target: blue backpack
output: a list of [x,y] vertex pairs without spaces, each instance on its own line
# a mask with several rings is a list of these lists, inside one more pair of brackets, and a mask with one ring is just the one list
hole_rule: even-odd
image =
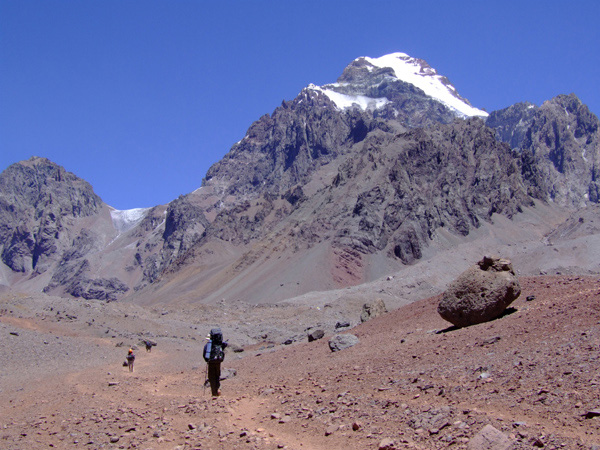
[[209,362],[222,362],[224,359],[224,349],[223,336],[221,330],[218,328],[213,328],[210,333],[210,341],[206,345],[204,349],[204,357],[205,361]]

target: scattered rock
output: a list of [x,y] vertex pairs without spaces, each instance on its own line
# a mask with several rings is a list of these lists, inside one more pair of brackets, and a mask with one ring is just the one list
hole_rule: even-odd
[[229,368],[223,368],[221,371],[220,380],[224,380],[232,378],[236,376],[237,375],[237,371],[235,369]]
[[396,450],[395,442],[393,440],[389,438],[384,438],[379,444],[378,449],[381,450]]
[[315,329],[317,330],[310,331],[308,334],[308,342],[311,342],[323,338],[325,334],[324,330],[320,329]]
[[325,432],[325,436],[329,436],[336,432],[339,428],[339,425],[332,425],[328,426]]
[[502,338],[499,336],[493,336],[495,337],[488,338],[481,342],[480,346],[486,346],[491,345],[499,341]]
[[[450,411],[447,407],[438,409],[434,408],[422,413],[416,415],[408,421],[408,425],[412,428],[416,430],[420,429],[425,430],[431,434],[437,434],[442,429],[450,425]],[[428,385],[421,387],[421,390],[426,391],[433,388],[433,385]]]
[[595,417],[599,417],[600,415],[600,408],[596,408],[598,409],[588,410],[584,416],[586,419],[590,419]]
[[349,334],[340,334],[335,336],[329,340],[329,346],[332,352],[336,352],[345,349],[349,348],[357,344],[360,340],[355,335]]
[[368,303],[364,304],[360,318],[362,323],[366,321],[379,316],[388,312],[385,304],[382,299],[376,299],[375,301]]
[[512,447],[512,442],[505,434],[488,424],[471,439],[468,444],[468,450],[508,450]]
[[541,439],[539,438],[534,438],[532,441],[532,445],[535,447],[539,448],[543,448],[545,446]]
[[349,321],[345,320],[341,321],[336,322],[335,329],[346,328],[350,327],[351,325]]
[[235,353],[240,353],[244,352],[244,349],[240,346],[236,344],[229,344],[228,346],[228,350],[230,350],[234,352]]

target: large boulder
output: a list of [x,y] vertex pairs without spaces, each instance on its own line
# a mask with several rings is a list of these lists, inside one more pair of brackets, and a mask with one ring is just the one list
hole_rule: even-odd
[[509,260],[496,257],[486,257],[462,273],[456,280],[452,282],[444,293],[438,307],[438,313],[446,320],[459,327],[463,327],[489,321],[501,315],[505,310],[520,294],[521,289],[517,278]]

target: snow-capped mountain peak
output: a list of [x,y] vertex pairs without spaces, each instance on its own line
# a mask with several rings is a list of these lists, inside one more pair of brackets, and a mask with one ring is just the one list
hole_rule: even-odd
[[455,87],[451,85],[447,78],[438,74],[436,70],[423,60],[413,58],[404,53],[393,53],[377,58],[373,58],[365,57],[364,59],[375,67],[385,68],[388,67],[393,69],[397,78],[403,81],[411,83],[422,90],[428,95],[438,100],[447,106],[467,116],[488,116],[486,112],[473,107],[464,99],[458,95]]
[[378,58],[362,57],[356,59],[348,66],[337,83],[330,84],[319,87],[312,85],[308,88],[324,93],[341,109],[357,106],[364,110],[384,107],[390,100],[386,98],[373,97],[373,87],[381,84],[383,80],[396,79],[411,84],[422,91],[428,96],[446,106],[458,116],[462,117],[479,116],[486,117],[488,113],[470,105],[468,101],[460,96],[455,88],[446,77],[441,75],[424,60],[414,58],[404,53],[399,52],[382,56]]

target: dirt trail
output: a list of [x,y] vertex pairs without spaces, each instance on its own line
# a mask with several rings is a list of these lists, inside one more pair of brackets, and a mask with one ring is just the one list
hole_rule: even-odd
[[229,421],[231,428],[238,431],[240,435],[245,434],[262,441],[264,445],[275,445],[279,448],[295,449],[330,450],[337,448],[318,435],[311,435],[307,433],[301,433],[294,427],[285,426],[287,419],[286,415],[269,414],[264,411],[275,410],[275,406],[261,397],[251,396],[241,398],[234,402],[231,411]]

